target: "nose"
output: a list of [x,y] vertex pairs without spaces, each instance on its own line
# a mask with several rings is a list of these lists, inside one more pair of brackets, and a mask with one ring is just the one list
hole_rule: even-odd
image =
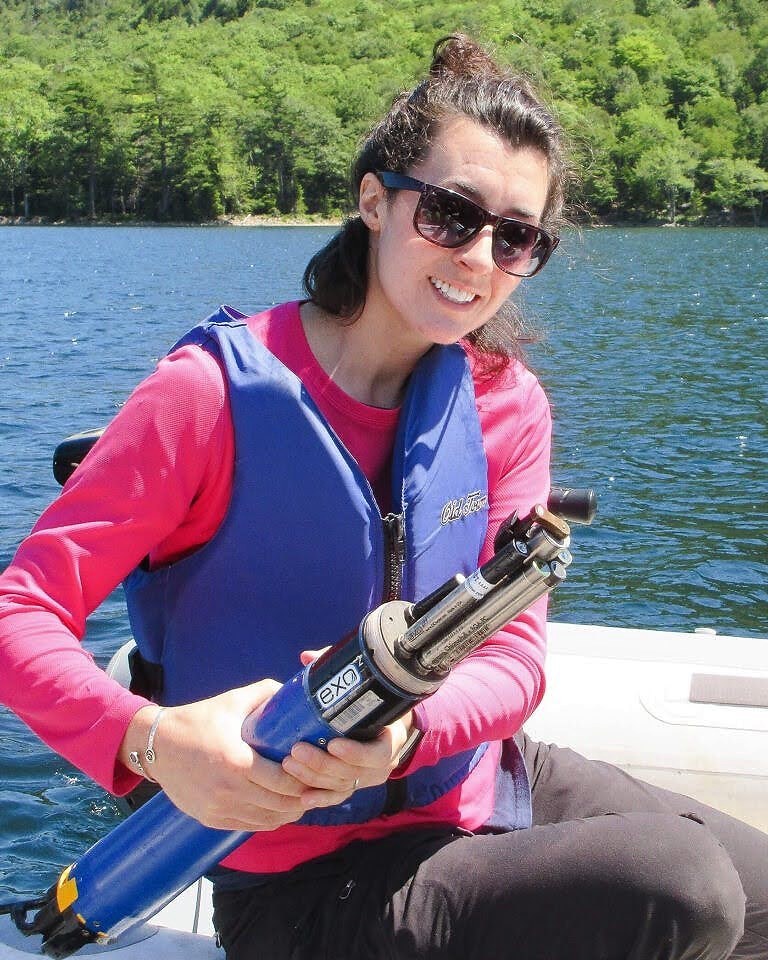
[[493,237],[493,227],[488,223],[468,242],[456,250],[456,261],[464,265],[475,273],[486,275],[491,273],[495,267],[492,255]]

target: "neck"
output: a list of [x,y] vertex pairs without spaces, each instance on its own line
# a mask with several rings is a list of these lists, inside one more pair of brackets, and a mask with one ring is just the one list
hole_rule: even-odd
[[304,303],[301,308],[302,324],[311,350],[326,373],[345,393],[362,403],[379,408],[394,408],[401,404],[407,381],[416,364],[425,351],[423,347],[409,351],[379,331],[371,313],[366,311],[352,324],[342,324],[311,303]]

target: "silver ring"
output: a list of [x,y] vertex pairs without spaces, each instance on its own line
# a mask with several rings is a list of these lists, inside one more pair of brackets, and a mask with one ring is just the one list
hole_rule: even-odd
[[356,777],[353,784],[353,793],[357,790],[359,785],[360,779],[359,777]]

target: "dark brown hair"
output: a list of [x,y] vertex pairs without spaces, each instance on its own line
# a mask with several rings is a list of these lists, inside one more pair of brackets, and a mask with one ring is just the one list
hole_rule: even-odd
[[[468,117],[496,133],[514,147],[535,147],[547,158],[549,183],[541,225],[555,232],[561,223],[565,194],[571,173],[560,125],[535,92],[528,80],[502,68],[478,43],[463,35],[446,37],[435,44],[429,75],[415,88],[396,97],[387,115],[370,130],[352,167],[352,191],[356,198],[364,175],[381,169],[406,173],[426,158],[445,121],[456,116]],[[368,229],[358,215],[347,219],[339,232],[310,260],[304,275],[304,287],[313,302],[341,320],[353,322],[365,306],[368,278]],[[522,319],[518,307],[509,301],[494,317],[467,337],[477,353],[484,354],[495,368],[505,365],[507,357],[520,354],[520,342],[524,340]]]

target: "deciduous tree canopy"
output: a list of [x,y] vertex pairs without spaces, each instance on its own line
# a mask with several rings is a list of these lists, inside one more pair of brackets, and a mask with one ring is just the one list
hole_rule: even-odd
[[0,215],[60,219],[102,218],[192,221],[247,214],[337,216],[348,208],[347,170],[358,139],[399,90],[411,84],[425,66],[436,38],[461,30],[492,44],[501,59],[532,75],[559,113],[574,143],[582,170],[578,209],[598,219],[763,223],[768,192],[768,5],[762,0],[493,0],[482,3],[440,0],[108,0],[4,0],[0,8]]

